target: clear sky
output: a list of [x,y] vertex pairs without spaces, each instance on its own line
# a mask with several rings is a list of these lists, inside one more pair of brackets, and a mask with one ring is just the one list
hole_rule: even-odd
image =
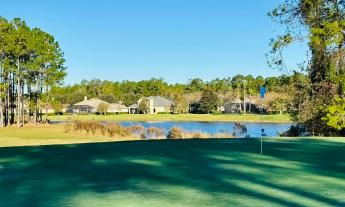
[[[61,0],[57,1],[37,0],[0,0],[0,15],[8,19],[19,17],[23,19],[32,27],[38,27],[55,36],[65,54],[68,73],[65,83],[70,84],[86,79],[96,78],[110,80],[140,80],[152,78],[162,78],[171,83],[180,82],[185,83],[191,78],[197,77],[207,80],[232,76],[238,73],[267,76],[282,74],[267,67],[265,55],[269,50],[268,42],[281,29],[267,16],[267,12],[273,9],[281,1],[275,0],[253,0],[249,1],[235,0]],[[286,63],[293,68],[302,61],[305,53],[301,46],[297,46],[288,50],[286,54]]]

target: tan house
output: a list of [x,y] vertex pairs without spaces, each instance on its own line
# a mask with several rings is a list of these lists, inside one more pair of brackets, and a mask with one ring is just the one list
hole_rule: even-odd
[[129,113],[129,108],[124,105],[121,103],[117,103],[113,104],[109,104],[108,112],[111,113]]
[[[48,114],[56,113],[54,109],[51,104],[45,105],[46,104],[42,104],[41,107],[41,113],[50,113]],[[72,113],[73,111],[73,109],[71,105],[69,104],[62,104],[62,108],[61,112],[64,113]]]
[[83,114],[94,113],[98,112],[98,107],[101,105],[99,104],[104,104],[108,105],[108,113],[129,113],[129,108],[125,106],[120,103],[109,103],[100,99],[96,98],[88,99],[85,96],[84,100],[78,103],[74,104],[73,109],[73,113],[78,114]]
[[[137,104],[132,105],[130,108],[131,111],[133,111],[134,107],[139,107],[139,106],[143,99],[147,99],[149,102],[148,112],[149,114],[166,113],[172,113],[174,110],[175,103],[168,99],[164,98],[160,96],[151,96],[149,97],[144,97],[138,100]],[[138,113],[138,110],[136,110],[136,113]]]

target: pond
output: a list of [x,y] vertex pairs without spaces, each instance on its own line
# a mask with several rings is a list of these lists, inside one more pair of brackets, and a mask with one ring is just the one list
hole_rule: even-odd
[[[188,132],[201,132],[211,134],[215,134],[224,131],[231,133],[233,132],[235,123],[233,122],[183,122],[161,121],[153,122],[120,122],[121,126],[143,125],[145,128],[150,127],[156,127],[163,128],[167,134],[170,128],[174,126],[179,127]],[[265,134],[269,137],[279,136],[279,134],[286,131],[290,128],[291,124],[287,123],[241,123],[247,127],[247,134],[243,135],[243,137],[247,136],[252,137],[261,137],[261,126],[265,130]]]
[[[156,127],[164,129],[166,135],[173,126],[182,128],[186,132],[200,132],[210,134],[216,134],[222,132],[227,132],[233,134],[235,122],[186,122],[164,121],[141,122],[139,121],[123,121],[119,123],[123,126],[128,127],[126,126],[141,125],[146,128],[151,127]],[[289,129],[291,125],[290,123],[257,123],[248,122],[244,123],[240,123],[245,125],[247,129],[247,133],[241,136],[244,137],[261,137],[261,129],[264,128],[266,137],[275,137]],[[52,121],[51,124],[62,124],[67,123],[64,121]]]

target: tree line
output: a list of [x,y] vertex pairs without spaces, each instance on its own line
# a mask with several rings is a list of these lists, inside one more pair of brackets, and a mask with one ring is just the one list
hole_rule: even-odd
[[0,126],[6,126],[16,124],[20,126],[30,122],[36,123],[44,120],[41,114],[42,110],[46,108],[52,97],[49,94],[51,87],[63,80],[66,74],[64,64],[63,53],[58,43],[53,36],[45,32],[38,28],[30,28],[24,21],[19,18],[15,18],[10,21],[4,18],[0,17]]
[[127,106],[137,102],[141,97],[156,96],[163,96],[172,99],[178,99],[177,95],[182,96],[199,94],[206,88],[207,88],[219,94],[228,94],[232,91],[233,95],[243,99],[242,94],[244,89],[247,95],[257,95],[261,86],[266,86],[269,92],[285,93],[289,91],[294,81],[305,78],[306,77],[302,74],[297,73],[292,75],[283,75],[276,77],[269,77],[265,78],[261,76],[255,77],[251,75],[246,76],[240,75],[236,75],[233,77],[221,79],[216,79],[209,81],[204,81],[199,78],[192,79],[185,83],[170,84],[162,79],[154,79],[139,81],[120,81],[122,82],[95,79],[90,81],[84,80],[76,84],[64,86],[59,86],[59,85],[52,87],[51,94],[57,102],[73,104],[83,100],[85,96],[92,98],[96,97],[111,103],[118,102],[120,101]]

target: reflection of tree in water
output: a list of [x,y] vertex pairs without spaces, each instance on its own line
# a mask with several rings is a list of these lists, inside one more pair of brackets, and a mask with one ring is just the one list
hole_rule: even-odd
[[242,136],[246,134],[247,132],[247,128],[245,124],[238,123],[234,123],[233,134],[235,136]]

